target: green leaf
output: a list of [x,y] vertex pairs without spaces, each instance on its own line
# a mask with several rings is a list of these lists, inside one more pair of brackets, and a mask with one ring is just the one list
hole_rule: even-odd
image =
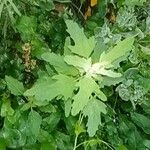
[[60,75],[53,76],[53,80],[51,77],[46,78],[43,80],[39,80],[31,89],[27,90],[24,94],[26,96],[35,96],[36,99],[42,101],[47,100],[49,101],[60,95],[60,96],[64,96],[65,99],[72,97],[73,91],[75,87],[75,82],[74,78],[70,77],[69,77],[65,75],[60,74]]
[[52,0],[45,0],[47,1],[43,0],[41,1],[37,1],[37,3],[36,3],[41,9],[42,10],[50,11],[54,9],[55,7],[55,6]]
[[90,69],[91,65],[92,61],[91,63],[91,58],[87,59],[79,57],[79,56],[68,55],[64,57],[65,62],[70,65],[74,65],[73,66],[78,68],[80,72],[81,70],[82,72],[85,71],[86,72]]
[[49,132],[51,132],[55,129],[61,118],[61,114],[57,111],[56,113],[53,113],[47,117],[44,118],[42,122],[42,124],[46,124],[46,128],[47,127]]
[[2,138],[0,138],[0,150],[6,150],[6,144],[4,139]]
[[105,67],[110,68],[116,66],[122,61],[126,59],[126,54],[131,51],[134,41],[134,38],[130,37],[131,38],[127,38],[122,41],[118,42],[118,44],[107,52],[104,51],[101,55],[100,58],[100,63],[102,63]]
[[119,150],[129,150],[123,145],[119,145]]
[[78,70],[72,66],[67,65],[67,63],[65,63],[64,58],[63,56],[57,55],[53,53],[52,53],[49,52],[45,53],[41,56],[43,60],[44,60],[49,63],[54,67],[57,72],[64,74],[75,76],[78,74]]
[[129,6],[135,6],[135,5],[139,6],[143,6],[143,2],[144,3],[147,1],[145,0],[125,0],[125,4]]
[[42,120],[42,118],[39,114],[39,113],[33,110],[31,110],[30,114],[29,112],[28,120],[29,130],[31,131],[32,135],[35,135],[33,136],[37,137],[39,133]]
[[141,49],[141,51],[147,55],[150,55],[150,48],[142,46],[143,45],[140,45]]
[[106,108],[107,106],[102,102],[98,100],[94,99],[93,99],[89,101],[87,105],[84,109],[83,112],[84,116],[88,116],[87,128],[88,128],[87,130],[89,134],[90,137],[91,135],[91,137],[95,135],[96,131],[98,130],[98,126],[101,125],[101,113],[107,114],[106,113]]
[[80,28],[77,23],[70,20],[67,20],[66,22],[67,28],[67,32],[69,33],[75,44],[74,46],[69,46],[69,47],[72,52],[73,53],[74,53],[81,56],[88,58],[91,54],[95,46],[95,41],[94,37],[90,37],[89,40],[85,35],[83,29],[84,28]]
[[104,77],[101,84],[103,87],[104,85],[107,86],[115,85],[123,81],[125,79],[123,77],[115,78],[108,77]]
[[71,110],[72,115],[76,115],[81,111],[82,111],[85,106],[86,106],[89,101],[91,96],[93,95],[90,95],[94,92],[104,100],[108,99],[104,96],[104,93],[102,96],[102,93],[99,88],[99,87],[94,80],[90,77],[82,77],[84,78],[80,79],[76,86],[79,87],[79,91],[78,92],[73,98],[74,101],[72,105],[72,112]]
[[132,119],[136,125],[143,129],[143,130],[146,134],[150,134],[150,118],[147,117],[141,114],[137,113],[132,113],[131,116]]
[[31,40],[34,35],[35,37],[35,32],[37,27],[37,23],[35,17],[31,16],[30,17],[26,16],[21,16],[21,19],[20,17],[17,23],[16,27],[21,34],[24,41],[25,40]]
[[106,76],[113,78],[118,78],[122,76],[122,74],[121,73],[117,73],[111,70],[107,70],[103,68],[100,69],[100,74]]
[[9,1],[9,2],[13,8],[16,13],[20,16],[21,16],[21,14],[17,7],[16,6],[13,2],[12,0],[6,0]]
[[143,142],[145,146],[146,147],[150,149],[150,140],[144,140],[144,142]]
[[58,131],[56,131],[54,135],[54,137],[56,140],[57,145],[57,149],[62,150],[73,150],[73,146],[71,140],[70,139],[70,135],[67,135]]
[[23,84],[16,79],[12,78],[14,77],[9,76],[5,76],[5,78],[7,85],[8,88],[12,94],[18,96],[18,95],[22,95],[23,94],[25,90]]
[[46,142],[44,143],[42,143],[41,146],[40,150],[57,150],[56,146],[53,144]]
[[2,104],[1,109],[1,116],[4,117],[10,116],[14,115],[14,111],[11,106],[11,104],[9,100],[5,99]]

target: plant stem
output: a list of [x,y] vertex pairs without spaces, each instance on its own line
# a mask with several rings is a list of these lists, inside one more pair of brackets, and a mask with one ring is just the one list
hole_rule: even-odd
[[76,150],[77,146],[77,143],[78,135],[76,135],[74,143],[74,147],[73,150]]

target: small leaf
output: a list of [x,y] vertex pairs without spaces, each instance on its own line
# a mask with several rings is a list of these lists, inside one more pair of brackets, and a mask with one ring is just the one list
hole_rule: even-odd
[[73,53],[74,53],[81,56],[88,58],[92,52],[95,46],[95,41],[94,37],[90,37],[89,40],[85,35],[83,29],[84,28],[80,28],[77,23],[70,20],[67,20],[66,22],[67,28],[67,32],[69,33],[75,44],[74,46],[69,46],[69,47],[72,52]]
[[22,95],[23,94],[25,90],[23,84],[16,79],[12,78],[14,77],[9,76],[5,76],[5,78],[8,88],[12,94],[18,96],[18,95]]
[[14,115],[14,110],[12,109],[10,101],[6,99],[4,99],[1,107],[1,116],[4,117],[10,116]]
[[93,99],[89,101],[87,105],[84,109],[83,112],[84,116],[88,116],[87,128],[88,128],[87,130],[89,134],[90,137],[91,135],[91,137],[95,135],[96,131],[98,130],[98,126],[101,125],[101,113],[107,114],[106,113],[106,108],[107,106],[102,102],[98,100],[94,99]]
[[142,52],[148,55],[150,55],[150,48],[142,46],[143,45],[140,45],[141,49]]
[[72,102],[71,99],[67,99],[69,100],[64,101],[65,105],[65,116],[68,117],[69,117],[69,115],[71,111]]
[[39,114],[39,113],[33,110],[31,110],[30,114],[29,112],[28,120],[29,130],[31,131],[32,135],[35,135],[33,136],[37,137],[39,133],[42,120],[42,118]]

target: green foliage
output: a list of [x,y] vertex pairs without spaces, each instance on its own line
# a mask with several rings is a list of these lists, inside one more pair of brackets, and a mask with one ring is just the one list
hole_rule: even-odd
[[68,46],[72,52],[73,53],[77,54],[84,57],[88,58],[92,52],[95,46],[95,42],[94,37],[90,37],[89,40],[85,35],[83,29],[80,29],[78,25],[76,23],[69,20],[66,21],[67,28],[67,32],[69,33],[75,44],[74,46]]
[[14,78],[10,76],[6,76],[5,79],[6,82],[9,90],[10,90],[12,94],[17,95],[15,96],[22,95],[23,94],[25,90],[23,84],[16,79],[14,79]]
[[87,130],[90,136],[94,136],[96,131],[98,130],[99,123],[100,125],[101,123],[101,116],[100,118],[101,113],[102,113],[106,114],[107,110],[106,112],[106,107],[107,107],[104,103],[95,99],[94,99],[90,101],[89,102],[86,106],[83,111],[83,114],[86,116],[88,116],[88,120],[87,125],[88,129]]
[[37,111],[31,110],[31,112],[29,114],[28,119],[28,123],[29,129],[31,133],[34,137],[37,137],[39,133],[40,129],[40,126],[42,122],[42,117],[38,114],[40,113],[35,112]]
[[92,8],[91,17],[85,16],[88,4],[87,1],[55,0],[30,0],[24,1],[20,0],[0,0],[0,16],[1,20],[0,25],[0,127],[0,149],[45,150],[49,149],[54,150],[105,150],[109,149],[113,150],[146,150],[150,149],[150,100],[150,46],[149,42],[150,38],[150,13],[149,9],[150,5],[148,0],[140,0],[102,1]]

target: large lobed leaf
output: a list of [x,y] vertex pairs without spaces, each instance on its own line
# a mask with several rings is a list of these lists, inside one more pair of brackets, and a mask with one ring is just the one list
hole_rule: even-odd
[[53,53],[47,52],[42,55],[42,59],[49,63],[54,67],[56,71],[63,74],[72,75],[74,76],[78,74],[78,70],[72,66],[69,66],[69,65],[65,63],[64,58],[63,56],[57,55]]
[[92,99],[92,100],[88,102],[87,106],[84,108],[83,113],[86,116],[88,116],[87,128],[88,128],[87,130],[89,134],[89,136],[94,136],[96,132],[98,129],[98,127],[101,123],[101,113],[107,114],[106,113],[106,108],[107,106],[102,102],[98,100],[94,99]]
[[49,77],[43,80],[39,80],[31,89],[27,90],[24,94],[26,96],[35,96],[36,99],[42,101],[47,100],[49,101],[60,95],[63,96],[64,96],[65,99],[69,99],[67,98],[72,97],[72,94],[75,87],[75,82],[74,78],[69,77],[65,75],[60,74],[52,77],[54,78]]
[[67,28],[67,32],[69,33],[75,44],[74,46],[69,46],[69,47],[72,52],[73,53],[74,53],[81,56],[88,58],[92,52],[95,46],[95,40],[93,36],[88,39],[85,35],[83,29],[84,28],[80,28],[77,23],[71,20],[67,20],[66,22]]
[[107,52],[104,51],[101,55],[100,58],[100,63],[102,63],[108,68],[119,66],[117,65],[122,61],[126,59],[127,55],[127,52],[128,54],[131,50],[134,42],[134,38],[130,37],[128,38],[127,38],[122,41],[118,42],[118,44]]
[[90,77],[85,77],[87,76],[83,77],[82,80],[81,78],[77,84],[78,88],[79,86],[79,90],[78,92],[73,98],[74,101],[72,105],[72,112],[71,110],[72,115],[76,115],[81,111],[83,110],[86,105],[87,105],[90,100],[90,98],[92,95],[92,93],[96,93],[101,99],[105,101],[107,99],[105,95],[101,92],[103,91],[100,91],[99,87],[95,81]]

